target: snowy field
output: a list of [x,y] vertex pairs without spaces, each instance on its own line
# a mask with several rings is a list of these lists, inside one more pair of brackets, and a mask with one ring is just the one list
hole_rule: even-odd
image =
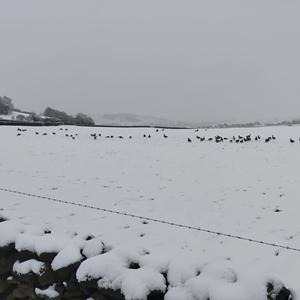
[[[0,187],[56,198],[64,200],[212,230],[294,247],[300,248],[299,192],[300,188],[300,127],[277,127],[238,129],[178,130],[133,129],[60,127],[29,128],[18,137],[17,127],[4,127],[0,128]],[[0,191],[0,214],[11,221],[0,223],[0,247],[14,241],[19,249],[28,249],[39,253],[47,251],[61,251],[52,263],[53,268],[58,269],[81,259],[82,252],[88,259],[80,267],[77,274],[79,280],[90,278],[103,278],[97,283],[102,287],[121,289],[128,300],[146,299],[147,294],[154,290],[167,290],[166,300],[255,300],[266,299],[266,282],[282,283],[293,291],[295,299],[300,299],[299,271],[300,267],[300,252],[281,249],[210,234],[103,212]],[[250,134],[254,137],[259,134],[263,140],[241,143],[199,141],[196,136],[213,137],[218,134],[224,137]],[[264,138],[273,134],[277,139],[265,144]],[[137,264],[140,268],[128,269],[128,262]],[[163,273],[167,275],[170,286],[166,287]],[[95,140],[90,134],[95,133],[103,135]],[[105,254],[100,254],[104,247],[110,250]],[[86,242],[86,237],[92,235],[94,239]],[[290,144],[290,138],[294,138],[296,142]],[[186,142],[188,137],[192,139],[191,143]],[[43,234],[48,229],[51,234]],[[65,135],[74,135],[74,139]],[[104,138],[108,135],[115,138]]]

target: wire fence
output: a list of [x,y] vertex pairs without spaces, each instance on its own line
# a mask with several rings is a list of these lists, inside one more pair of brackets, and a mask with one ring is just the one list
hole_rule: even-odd
[[211,230],[206,228],[187,225],[160,219],[152,218],[124,212],[109,209],[81,203],[64,200],[46,196],[38,195],[31,193],[9,189],[0,186],[0,191],[30,197],[41,199],[58,203],[63,204],[75,206],[83,208],[91,209],[108,213],[118,215],[129,217],[136,219],[157,223],[185,229],[198,231],[222,237],[258,244],[287,250],[300,252],[300,248],[297,248],[284,245],[247,237],[228,233]]

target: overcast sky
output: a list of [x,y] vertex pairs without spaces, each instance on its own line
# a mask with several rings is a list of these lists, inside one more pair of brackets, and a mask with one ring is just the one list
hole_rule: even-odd
[[0,0],[0,95],[10,96],[19,108],[41,112],[47,105],[73,113],[80,111],[88,113],[135,113],[181,120],[205,121],[210,120],[246,120],[300,117],[300,2],[296,0],[167,0],[47,0]]

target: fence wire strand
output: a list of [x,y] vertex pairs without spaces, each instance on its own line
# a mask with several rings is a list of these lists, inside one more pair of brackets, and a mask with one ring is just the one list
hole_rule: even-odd
[[137,219],[171,226],[181,228],[203,232],[205,233],[228,238],[245,241],[261,245],[270,246],[270,247],[279,248],[287,250],[300,252],[300,249],[276,243],[274,243],[238,235],[215,231],[210,229],[172,222],[160,219],[152,218],[124,212],[108,209],[86,204],[59,199],[20,191],[0,187],[0,191],[19,195],[41,199],[58,203],[63,204],[75,206],[83,208],[91,209],[108,213],[118,215],[120,215]]

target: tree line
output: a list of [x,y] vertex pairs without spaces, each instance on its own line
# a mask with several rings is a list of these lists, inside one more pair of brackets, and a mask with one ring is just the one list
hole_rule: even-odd
[[33,112],[26,112],[16,108],[15,107],[11,98],[5,96],[1,97],[0,95],[0,115],[9,115],[16,111],[16,120],[20,121],[35,122],[41,122],[57,124],[64,125],[62,124],[69,125],[80,125],[91,126],[96,125],[94,121],[91,117],[86,115],[87,114],[79,113],[74,116],[70,115],[63,111],[59,111],[59,110],[47,107],[41,115],[39,115]]

